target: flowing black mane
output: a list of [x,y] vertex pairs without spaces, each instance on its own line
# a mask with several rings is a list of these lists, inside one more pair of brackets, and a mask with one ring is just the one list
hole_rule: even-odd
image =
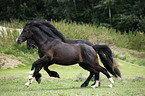
[[64,35],[59,31],[51,24],[47,21],[46,21],[39,19],[35,19],[33,20],[27,24],[31,24],[37,27],[42,31],[44,32],[49,36],[54,38],[58,38],[62,40],[64,43],[66,39]]
[[[51,24],[47,21],[46,21],[39,19],[35,19],[31,21],[24,26],[31,25],[32,25],[40,29],[40,31],[44,32],[48,37],[50,37],[61,40],[61,41],[66,42],[66,39],[64,35],[59,31]],[[28,39],[27,42],[27,49],[36,48],[37,46],[34,40],[32,39]]]

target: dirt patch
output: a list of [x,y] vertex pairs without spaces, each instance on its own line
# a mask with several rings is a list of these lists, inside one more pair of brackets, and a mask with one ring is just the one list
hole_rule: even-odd
[[20,64],[25,66],[25,64],[24,64],[15,58],[18,58],[13,55],[0,54],[0,69],[3,69],[12,68],[16,67]]

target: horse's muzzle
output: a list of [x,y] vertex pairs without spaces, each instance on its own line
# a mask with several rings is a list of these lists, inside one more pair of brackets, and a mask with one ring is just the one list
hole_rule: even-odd
[[19,44],[23,43],[22,42],[22,40],[18,39],[15,41]]

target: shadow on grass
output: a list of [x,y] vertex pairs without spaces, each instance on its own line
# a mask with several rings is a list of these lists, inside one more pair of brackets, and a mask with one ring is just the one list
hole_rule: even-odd
[[78,87],[62,87],[64,88],[60,87],[54,88],[48,88],[50,87],[46,88],[47,87],[40,89],[42,88],[38,88],[32,89],[29,87],[30,88],[25,88],[23,89],[29,90],[29,89],[32,91],[41,91],[39,90],[43,91],[47,90],[52,91],[65,90],[81,90],[85,89],[83,90],[88,89],[101,89],[104,88],[102,89],[107,88],[109,87],[105,86],[100,87],[96,88],[93,88],[89,86],[87,87],[82,87],[84,88]]

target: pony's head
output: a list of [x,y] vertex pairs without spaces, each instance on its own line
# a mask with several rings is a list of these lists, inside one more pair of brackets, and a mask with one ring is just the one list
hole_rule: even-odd
[[33,36],[33,32],[31,31],[31,27],[34,26],[30,24],[26,24],[21,31],[21,32],[17,39],[16,40],[18,44],[20,44],[25,41],[32,37]]
[[[33,20],[29,22],[32,24],[34,24],[32,25],[38,28],[42,31],[46,33],[46,36],[54,38],[59,39],[64,42],[65,42],[65,36],[60,32],[51,24],[47,21],[46,21],[39,19],[33,19]],[[32,39],[28,39],[27,42],[27,49],[36,48],[37,46],[34,40]]]

